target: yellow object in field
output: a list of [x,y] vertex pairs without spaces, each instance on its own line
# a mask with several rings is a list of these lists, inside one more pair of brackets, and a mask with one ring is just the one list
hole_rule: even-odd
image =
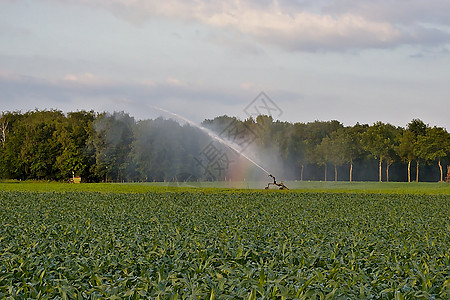
[[73,177],[73,183],[81,183],[81,177],[77,176],[78,177]]

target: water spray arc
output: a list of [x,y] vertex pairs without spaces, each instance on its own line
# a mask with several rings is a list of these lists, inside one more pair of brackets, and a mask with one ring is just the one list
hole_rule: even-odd
[[162,108],[154,106],[149,106],[153,108],[160,111],[170,115],[191,125],[201,130],[207,134],[212,138],[232,149],[232,150],[241,155],[250,162],[268,175],[271,176],[270,172],[267,171],[267,170],[257,163],[252,159],[240,151],[238,146],[231,142],[225,140],[215,134],[215,133],[208,129],[204,127],[199,125],[192,121],[182,116]]

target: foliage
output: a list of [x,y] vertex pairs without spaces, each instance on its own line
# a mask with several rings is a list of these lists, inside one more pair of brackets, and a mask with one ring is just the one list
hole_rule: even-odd
[[66,116],[60,111],[53,110],[51,111],[33,111],[22,114],[17,112],[4,114],[2,116],[9,124],[5,140],[0,152],[0,156],[3,163],[0,172],[0,177],[22,179],[47,179],[58,180],[72,176],[72,172],[77,172],[77,175],[87,175],[86,169],[90,163],[88,155],[83,151],[86,145],[87,138],[92,134],[90,125],[95,116],[94,112],[83,112],[70,113]]
[[67,118],[64,122],[61,123],[56,136],[58,142],[62,149],[59,156],[56,159],[56,165],[61,173],[62,178],[68,178],[76,174],[83,177],[89,177],[89,167],[94,161],[85,147],[93,133],[92,124],[96,117],[93,111],[88,112],[82,111],[68,113]]
[[0,297],[20,299],[95,299],[99,298],[122,299],[152,298],[157,299],[257,299],[362,298],[366,299],[395,298],[449,298],[449,196],[354,194],[331,194],[266,192],[195,193],[179,192],[136,194],[107,194],[79,192],[55,193],[0,192],[0,238]]
[[135,122],[133,118],[122,112],[116,112],[112,115],[104,114],[93,122],[94,132],[91,136],[89,143],[92,144],[95,151],[95,159],[96,163],[95,168],[95,173],[105,178],[106,182],[108,177],[113,177],[119,181],[124,179],[125,171],[128,165],[128,155],[130,151],[130,147],[133,140],[133,127]]
[[[159,118],[152,120],[136,120],[125,112],[103,113],[80,111],[65,114],[56,110],[35,111],[23,112],[1,112],[0,117],[0,178],[24,180],[51,180],[66,181],[73,176],[81,176],[84,182],[170,181],[182,174],[189,174],[189,178],[204,180],[225,179],[245,171],[248,162],[238,155],[230,159],[233,165],[218,178],[211,177],[198,158],[211,142],[211,138],[198,128]],[[214,131],[223,138],[231,140],[251,152],[250,156],[267,169],[287,179],[326,180],[334,168],[334,180],[376,181],[376,164],[378,160],[378,179],[382,181],[382,167],[386,170],[385,180],[404,181],[411,180],[411,162],[416,161],[416,181],[419,180],[419,162],[428,162],[420,165],[421,179],[425,181],[442,181],[446,167],[450,160],[450,135],[444,128],[436,127],[431,128],[418,119],[412,120],[405,129],[378,122],[370,126],[365,123],[347,127],[335,120],[304,123],[281,122],[269,116],[260,116],[242,121],[234,117],[221,116],[201,123],[206,127]],[[265,175],[255,168],[246,174]],[[254,178],[231,178],[235,180],[250,180]],[[389,174],[391,165],[395,171]]]
[[187,126],[183,127],[173,120],[166,120],[159,118],[155,120],[149,120],[139,121],[134,128],[134,140],[131,146],[131,150],[130,155],[133,166],[135,166],[135,175],[133,179],[139,181],[161,181],[170,180],[173,175],[178,173],[178,170],[190,170],[190,174],[200,177],[199,168],[195,166],[193,157],[201,151],[201,146],[206,145],[208,141],[206,137],[198,133],[197,129]]
[[398,133],[397,129],[393,126],[389,124],[385,124],[381,122],[377,122],[372,126],[367,129],[364,133],[362,137],[365,149],[370,152],[373,157],[379,160],[379,181],[382,182],[382,162],[386,161],[387,166],[386,173],[386,181],[389,181],[389,168],[391,164],[395,161],[396,157],[396,152],[395,152]]

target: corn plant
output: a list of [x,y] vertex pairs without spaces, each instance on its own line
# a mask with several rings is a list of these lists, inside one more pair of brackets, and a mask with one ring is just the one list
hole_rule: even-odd
[[216,192],[177,192],[133,194],[78,192],[56,193],[21,192],[0,192],[0,298],[21,299],[304,299],[448,299],[450,295],[450,196],[415,195],[273,192]]

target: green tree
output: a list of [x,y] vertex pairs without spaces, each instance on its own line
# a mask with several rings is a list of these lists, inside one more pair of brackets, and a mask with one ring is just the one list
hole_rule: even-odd
[[388,138],[387,148],[385,153],[386,171],[386,181],[389,182],[389,171],[391,166],[394,162],[399,160],[399,157],[396,150],[398,147],[399,138],[400,134],[400,129],[393,126],[387,123],[386,127]]
[[92,125],[97,115],[92,111],[89,112],[83,111],[73,112],[68,113],[65,122],[61,124],[58,130],[57,139],[62,148],[60,155],[56,159],[56,165],[62,175],[63,178],[68,178],[74,175],[80,176],[84,178],[90,178],[89,167],[95,163],[95,158],[91,156],[87,150],[87,142],[93,134],[93,127]]
[[0,113],[0,143],[3,148],[5,147],[7,134],[8,134],[8,129],[9,121],[7,116],[2,113]]
[[416,161],[416,182],[419,182],[419,170],[420,160],[424,158],[422,148],[419,139],[426,134],[426,131],[428,127],[424,122],[419,119],[414,119],[409,123],[408,123],[406,131],[407,130],[413,133],[411,144],[412,142],[412,151],[413,151],[412,155]]
[[335,120],[325,122],[321,121],[316,121],[308,123],[307,122],[305,131],[306,139],[305,143],[306,148],[305,155],[306,160],[311,164],[315,164],[319,166],[324,168],[324,180],[327,181],[327,165],[329,161],[330,151],[329,146],[330,146],[328,141],[322,144],[323,139],[329,137],[334,132],[343,127],[341,123]]
[[134,138],[131,148],[130,158],[136,169],[136,175],[135,179],[147,181],[167,181],[172,179],[180,174],[188,174],[192,178],[202,178],[204,171],[198,165],[197,161],[194,158],[198,156],[204,146],[210,142],[212,139],[200,130],[191,126],[187,125],[182,126],[173,120],[166,120],[162,118],[158,118],[154,120],[144,120],[138,121],[134,129]]
[[[329,147],[328,152],[329,161],[334,165],[335,175],[335,180],[336,182],[338,177],[337,172],[337,167],[341,166],[347,163],[350,165],[349,172],[349,181],[352,181],[353,165],[355,160],[360,156],[361,148],[359,138],[358,128],[344,127],[331,133],[328,143]],[[354,126],[360,126],[358,124]]]
[[450,137],[448,132],[444,128],[434,126],[436,127],[426,129],[426,134],[418,137],[418,144],[420,156],[426,161],[437,161],[440,173],[440,181],[443,181],[443,168],[441,162],[443,158],[450,154]]
[[407,172],[408,182],[411,182],[411,164],[413,160],[418,160],[415,149],[417,141],[414,132],[408,129],[404,130],[401,135],[397,149],[397,153],[402,160],[407,163]]
[[18,168],[18,164],[17,153],[20,148],[20,143],[16,143],[15,135],[18,125],[23,117],[20,112],[2,112],[0,119],[1,135],[0,139],[1,143],[0,152],[0,177],[7,178],[12,178],[16,176]]
[[48,111],[37,111],[27,112],[20,117],[14,126],[14,135],[10,136],[8,143],[11,147],[9,157],[12,169],[11,170],[14,177],[26,179],[60,179],[61,175],[56,167],[56,157],[61,153],[61,147],[57,140],[57,129],[64,120],[65,116],[61,111],[54,110]]
[[329,137],[325,137],[320,144],[316,146],[314,151],[313,158],[314,161],[318,166],[323,167],[324,171],[324,181],[327,181],[327,172],[328,162],[330,161],[331,151],[331,141]]
[[387,182],[389,179],[389,168],[394,160],[395,154],[395,145],[396,135],[397,129],[393,126],[389,124],[385,124],[381,122],[377,122],[371,126],[367,129],[363,136],[363,143],[364,147],[374,158],[378,159],[379,164],[378,169],[379,167],[379,182],[383,181],[382,180],[382,163],[385,159],[387,162],[386,174],[387,176]]
[[129,156],[131,149],[131,144],[133,141],[133,128],[135,124],[134,118],[123,112],[114,112],[113,114],[105,113],[100,115],[93,123],[94,132],[89,140],[90,147],[95,153],[95,165],[92,166],[91,170],[99,178],[104,178],[104,181],[112,180],[119,181],[125,180],[126,171],[129,166]]
[[216,117],[213,119],[205,119],[201,124],[202,126],[211,130],[217,134],[219,134],[225,130],[229,125],[239,120],[235,117],[230,117],[226,115],[221,115],[223,116]]
[[362,144],[362,137],[364,133],[368,127],[368,125],[362,125],[357,123],[352,127],[346,129],[342,137],[344,146],[343,145],[344,151],[344,155],[346,162],[350,164],[349,173],[349,181],[352,182],[353,178],[353,169],[355,161],[361,159],[364,151]]
[[304,181],[304,170],[305,166],[308,162],[307,155],[306,130],[306,125],[302,123],[296,123],[291,126],[293,127],[291,133],[288,137],[286,150],[287,152],[287,156],[289,161],[293,161],[294,165],[298,165],[300,168],[300,181]]
[[338,181],[338,174],[337,167],[342,165],[346,162],[344,148],[344,141],[342,136],[341,129],[332,133],[330,137],[325,137],[322,142],[319,146],[318,152],[323,156],[324,162],[321,164],[325,164],[328,162],[334,165],[334,181]]

